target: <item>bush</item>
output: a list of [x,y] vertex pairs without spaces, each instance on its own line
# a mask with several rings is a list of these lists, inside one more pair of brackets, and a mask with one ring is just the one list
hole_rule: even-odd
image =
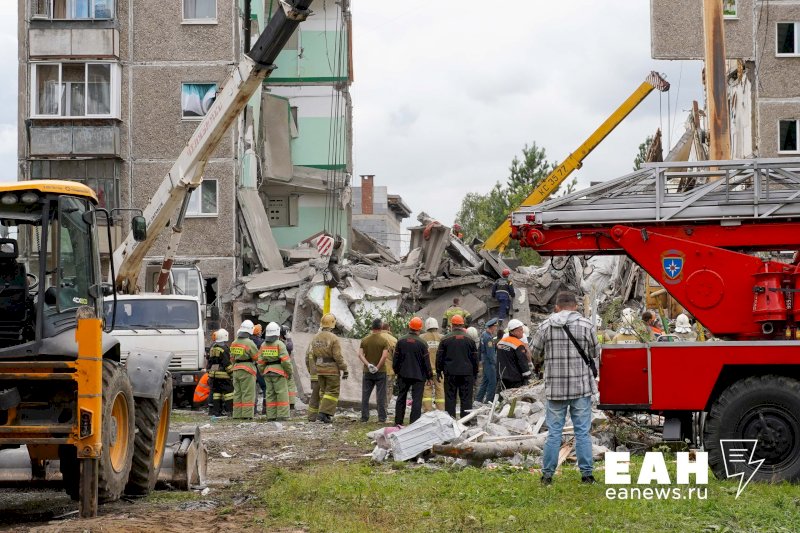
[[360,339],[366,336],[371,332],[372,322],[375,318],[379,318],[390,325],[392,335],[397,337],[407,331],[408,322],[414,315],[408,313],[394,312],[387,308],[382,308],[377,311],[369,311],[360,307],[354,312],[355,324],[348,336],[352,338]]

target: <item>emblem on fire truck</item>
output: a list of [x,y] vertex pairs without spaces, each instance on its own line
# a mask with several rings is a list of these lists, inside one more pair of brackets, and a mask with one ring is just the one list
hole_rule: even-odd
[[663,281],[668,284],[674,284],[679,283],[682,279],[683,270],[685,257],[683,253],[677,250],[668,250],[662,254],[661,261],[664,277]]

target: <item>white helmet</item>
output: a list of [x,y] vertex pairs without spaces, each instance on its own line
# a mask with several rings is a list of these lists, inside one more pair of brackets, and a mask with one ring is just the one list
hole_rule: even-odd
[[480,339],[479,338],[478,332],[476,328],[472,326],[470,326],[466,331],[467,335],[471,338],[476,342]]
[[241,324],[238,330],[238,332],[242,332],[243,331],[251,335],[253,334],[254,330],[254,323],[250,320],[244,320]]
[[425,327],[427,331],[435,329],[437,330],[439,329],[439,325],[437,320],[433,317],[429,317],[425,322]]
[[508,326],[508,331],[510,332],[518,328],[524,328],[524,324],[520,320],[516,319],[513,319],[509,321]]
[[691,332],[691,326],[690,321],[687,315],[682,313],[677,316],[675,323],[675,333],[687,333]]
[[224,329],[220,329],[215,332],[215,338],[217,342],[227,342],[229,339],[229,335],[227,330]]
[[276,322],[271,322],[265,327],[264,334],[265,338],[276,338],[280,336],[280,327]]

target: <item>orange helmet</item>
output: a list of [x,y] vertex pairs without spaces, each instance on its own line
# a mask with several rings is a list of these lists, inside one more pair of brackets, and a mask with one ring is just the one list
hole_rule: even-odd
[[461,325],[461,326],[465,325],[465,322],[463,316],[459,315],[454,315],[450,320],[450,324],[454,326]]
[[262,331],[262,326],[261,324],[257,324],[254,326],[253,333],[254,335],[259,336],[261,335]]
[[409,324],[409,328],[414,331],[421,331],[424,325],[423,322],[421,318],[415,316],[410,320]]

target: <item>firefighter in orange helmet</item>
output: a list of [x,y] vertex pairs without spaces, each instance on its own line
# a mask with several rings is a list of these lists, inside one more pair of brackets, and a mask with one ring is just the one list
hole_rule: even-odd
[[420,338],[420,332],[423,328],[423,320],[418,317],[413,317],[409,323],[409,334],[398,340],[395,350],[393,361],[394,370],[398,380],[399,392],[395,407],[395,424],[400,425],[404,423],[407,396],[410,389],[412,394],[412,405],[410,417],[410,423],[416,421],[421,415],[423,391],[426,381],[430,383],[433,377],[427,343]]

